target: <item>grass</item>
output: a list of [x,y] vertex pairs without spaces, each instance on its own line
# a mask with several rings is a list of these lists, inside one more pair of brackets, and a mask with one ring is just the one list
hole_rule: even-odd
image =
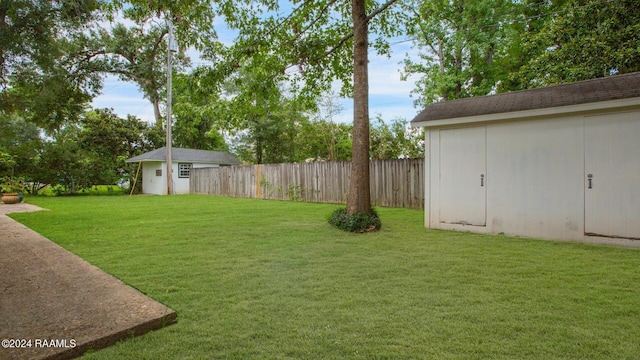
[[[116,185],[94,185],[89,188],[76,191],[72,196],[112,196],[129,194],[130,190],[121,188]],[[49,185],[42,189],[38,192],[38,196],[53,196],[68,195],[65,190],[61,185],[53,186],[53,187]]]
[[640,353],[640,253],[634,249],[429,230],[423,228],[423,212],[400,209],[378,208],[383,230],[364,235],[343,232],[330,226],[325,219],[337,206],[190,195],[174,196],[28,198],[30,202],[52,210],[11,216],[179,313],[177,324],[87,355],[87,359],[253,359],[389,359],[393,358],[470,359],[637,359]]

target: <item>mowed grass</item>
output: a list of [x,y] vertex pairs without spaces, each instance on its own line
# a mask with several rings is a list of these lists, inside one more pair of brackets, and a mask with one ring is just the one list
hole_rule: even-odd
[[86,355],[88,359],[392,359],[638,359],[640,355],[640,251],[633,249],[429,230],[423,228],[423,212],[403,209],[378,208],[383,225],[381,232],[363,235],[345,233],[328,225],[325,218],[336,206],[329,205],[188,195],[174,196],[31,198],[27,200],[52,211],[10,215],[16,219],[179,313],[176,324]]

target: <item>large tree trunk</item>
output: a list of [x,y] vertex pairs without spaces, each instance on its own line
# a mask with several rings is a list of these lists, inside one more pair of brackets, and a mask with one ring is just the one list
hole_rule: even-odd
[[154,111],[155,125],[160,125],[162,122],[162,116],[160,110],[160,104],[159,97],[158,99],[157,97],[152,100],[152,103]]
[[258,137],[256,140],[256,164],[262,164],[263,162],[263,155],[262,142],[260,138]]
[[368,105],[368,21],[365,9],[365,0],[352,0],[352,13],[354,29],[354,107],[352,161],[350,181],[350,190],[347,201],[347,214],[353,214],[359,212],[370,214],[371,210],[369,164],[369,139],[370,135]]

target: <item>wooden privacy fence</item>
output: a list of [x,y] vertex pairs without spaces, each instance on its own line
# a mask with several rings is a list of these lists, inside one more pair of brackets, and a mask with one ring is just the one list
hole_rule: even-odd
[[[349,185],[351,162],[342,161],[334,162],[293,163],[222,167],[214,168],[191,168],[190,192],[196,194],[207,194],[223,196],[270,199],[342,204],[346,203]],[[370,160],[370,188],[373,206],[379,206],[424,209],[424,159],[394,159],[392,160]]]

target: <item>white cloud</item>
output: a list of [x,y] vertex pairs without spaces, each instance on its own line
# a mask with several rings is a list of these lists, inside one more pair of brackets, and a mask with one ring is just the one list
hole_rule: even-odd
[[146,99],[143,96],[136,85],[132,83],[122,81],[114,76],[107,76],[104,83],[102,94],[93,99],[92,107],[97,108],[112,108],[117,115],[124,118],[128,115],[133,115],[147,122],[154,123],[155,118],[152,104]]
[[[391,57],[377,55],[374,50],[370,50],[369,55],[369,115],[372,120],[379,115],[387,122],[398,118],[403,118],[409,121],[413,119],[421,109],[415,108],[413,103],[415,99],[411,97],[411,92],[415,87],[415,78],[409,77],[406,81],[402,81],[400,70],[404,67],[401,63],[407,53],[411,56],[418,54],[406,42],[402,42],[393,47]],[[337,121],[348,123],[353,122],[353,99],[342,99],[343,113],[339,115]]]
[[405,57],[404,46],[402,46],[392,52],[391,57],[381,56],[370,50],[369,57],[369,79],[370,95],[380,95],[401,96],[408,97],[415,86],[414,80],[410,78],[406,81],[401,81],[401,70],[403,66],[402,62]]
[[[372,120],[379,116],[385,121],[389,121],[400,118],[410,121],[416,116],[419,111],[419,109],[414,108],[412,99],[399,99],[391,100],[391,102],[378,102],[370,100],[369,115],[371,120]],[[344,123],[353,123],[353,99],[344,99],[341,103],[344,109],[342,113],[336,116],[336,121]]]

